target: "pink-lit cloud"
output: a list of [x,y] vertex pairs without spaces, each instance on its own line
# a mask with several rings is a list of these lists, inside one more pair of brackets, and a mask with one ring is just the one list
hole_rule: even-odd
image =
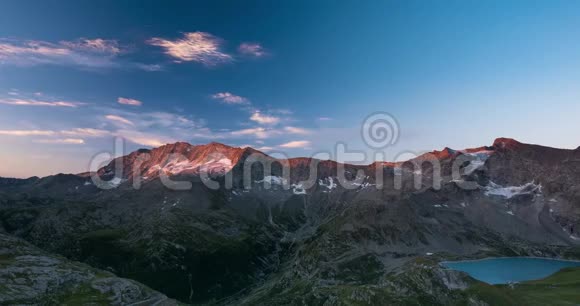
[[258,111],[256,112],[255,112],[251,115],[250,120],[263,124],[271,125],[279,123],[281,119],[278,117],[273,116],[265,115]]
[[41,65],[57,65],[72,66],[91,69],[114,68],[127,68],[140,69],[148,71],[156,71],[160,69],[157,65],[152,65],[123,61],[117,56],[124,52],[116,40],[109,40],[100,38],[90,39],[83,39],[70,41],[50,42],[45,41],[31,40],[0,39],[0,65],[32,66]]
[[268,130],[264,128],[260,127],[256,128],[251,128],[234,131],[233,130],[230,134],[234,136],[253,136],[260,139],[263,139],[271,137],[276,132],[272,130]]
[[289,142],[279,145],[279,147],[284,148],[306,148],[310,146],[311,142],[309,141],[303,140],[299,140],[301,141],[293,141]]
[[126,125],[133,125],[135,124],[131,121],[123,117],[116,115],[106,115],[105,118],[111,121],[119,123]]
[[106,54],[115,55],[121,53],[121,48],[116,40],[108,40],[99,38],[93,39],[87,39],[83,38],[76,41],[62,41],[60,44],[68,47],[73,50],[76,50],[88,52]]
[[266,152],[274,150],[274,148],[273,147],[265,146],[261,146],[263,147],[258,147],[254,149],[261,151]]
[[227,92],[221,92],[215,94],[211,96],[213,99],[219,100],[224,103],[227,104],[232,104],[245,105],[249,104],[249,100],[246,98]]
[[53,107],[72,107],[72,108],[80,106],[84,104],[79,102],[61,101],[46,101],[30,99],[0,99],[0,104],[12,105],[17,106],[30,106]]
[[111,132],[106,130],[90,128],[73,128],[75,129],[61,131],[60,134],[67,136],[80,137],[105,137],[111,135]]
[[142,101],[134,99],[129,98],[119,97],[117,100],[118,103],[121,104],[135,106],[140,106],[143,104]]
[[57,139],[42,139],[34,140],[35,143],[48,144],[76,144],[78,145],[83,144],[86,142],[82,139],[72,138],[59,138]]
[[153,147],[158,147],[169,143],[173,143],[177,141],[176,139],[162,135],[158,135],[153,133],[149,133],[132,130],[120,130],[115,133],[116,136],[121,137],[127,140],[136,144]]
[[257,43],[243,43],[239,45],[238,50],[239,53],[246,56],[257,57],[262,57],[268,55],[268,52],[264,49],[262,45]]
[[284,127],[284,131],[289,132],[287,133],[293,134],[306,135],[312,133],[308,130],[303,128],[288,126],[286,127]]
[[161,38],[153,38],[147,41],[151,45],[160,47],[164,49],[164,53],[173,58],[175,62],[190,62],[192,61],[200,63],[206,66],[213,66],[233,61],[233,57],[222,50],[222,39],[205,32],[191,32],[189,33],[184,33],[182,38],[173,40]]
[[49,136],[54,135],[57,133],[56,132],[48,130],[0,130],[0,135],[9,136]]
[[46,130],[0,130],[0,135],[9,136],[19,136],[23,137],[32,136],[63,136],[64,139],[70,139],[74,137],[103,137],[111,135],[110,131],[103,130],[90,128],[74,128],[74,129],[58,131]]

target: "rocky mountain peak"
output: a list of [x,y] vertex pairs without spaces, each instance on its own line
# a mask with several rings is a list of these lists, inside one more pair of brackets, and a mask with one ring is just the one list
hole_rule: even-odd
[[504,149],[511,148],[515,148],[522,145],[523,144],[514,139],[510,138],[502,138],[504,137],[495,139],[494,144],[493,142],[493,147],[498,148]]
[[[243,148],[229,146],[218,142],[212,142],[207,144],[195,145],[185,142],[178,142],[171,144],[167,144],[150,150],[142,149],[131,153],[127,155],[114,160],[106,166],[100,169],[99,173],[102,177],[109,178],[114,176],[129,179],[139,176],[149,179],[156,178],[159,174],[163,172],[168,175],[189,174],[197,174],[201,172],[207,172],[213,174],[218,174],[228,172],[240,161],[251,154],[259,151],[249,148]],[[123,171],[122,175],[116,174],[118,163],[122,163],[122,167]]]

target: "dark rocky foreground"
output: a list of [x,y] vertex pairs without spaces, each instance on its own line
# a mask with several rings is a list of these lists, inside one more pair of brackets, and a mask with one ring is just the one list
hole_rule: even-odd
[[158,305],[178,305],[178,302],[135,281],[118,277],[109,272],[93,268],[85,264],[68,260],[60,256],[49,254],[20,239],[0,233],[0,304],[4,305],[15,304],[68,304],[72,305],[89,304]]
[[[302,158],[278,161],[258,151],[215,144],[200,146],[179,143],[150,150],[140,150],[113,162],[98,172],[105,181],[121,175],[111,190],[98,189],[86,175],[60,175],[22,180],[0,178],[0,301],[5,304],[88,303],[151,305],[157,303],[278,305],[491,305],[510,293],[509,289],[486,286],[461,273],[445,270],[438,265],[439,260],[493,256],[537,256],[579,259],[580,193],[580,150],[565,150],[525,144],[509,139],[498,139],[492,146],[458,151],[447,149],[426,154],[404,164],[376,163],[367,166],[344,165],[350,179],[355,180],[349,188],[337,184],[338,164],[331,161],[315,161],[319,171],[311,188],[300,186],[308,177],[311,160]],[[244,188],[241,177],[244,163],[250,157],[274,163],[271,174],[258,167],[252,169],[252,186]],[[174,191],[164,187],[156,173],[163,168],[176,180],[192,182],[191,190]],[[208,173],[223,184],[228,173],[232,175],[232,188],[210,189],[201,182],[200,173]],[[441,164],[441,188],[434,179],[434,160]],[[267,177],[281,176],[284,163],[290,170],[289,182]],[[175,152],[185,157],[186,165],[170,160]],[[133,179],[143,176],[144,182],[138,191],[133,188]],[[145,153],[149,158],[137,168],[131,166]],[[218,153],[230,163],[217,162],[208,156]],[[376,188],[378,172],[385,178],[384,188]],[[416,171],[423,173],[418,188],[414,188]],[[453,165],[460,165],[461,176],[452,176]],[[117,162],[125,166],[123,174],[115,174]],[[517,304],[514,299],[504,298],[500,303]],[[397,178],[401,180],[401,188],[395,188]]]

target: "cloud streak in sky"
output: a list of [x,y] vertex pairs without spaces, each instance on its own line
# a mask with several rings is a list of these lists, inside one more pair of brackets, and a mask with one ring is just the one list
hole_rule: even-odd
[[64,41],[59,44],[69,47],[71,50],[75,50],[87,52],[114,55],[121,53],[121,49],[118,42],[115,40],[109,40],[99,38],[95,39],[80,39],[76,41]]
[[250,104],[249,100],[246,98],[227,92],[221,92],[215,94],[211,96],[213,99],[219,100],[223,103],[228,104],[246,105]]
[[211,34],[204,32],[191,32],[184,34],[182,38],[173,40],[156,37],[146,41],[151,45],[160,47],[164,49],[164,53],[173,58],[175,62],[179,63],[184,62],[197,62],[207,66],[215,66],[233,61],[233,57],[222,50],[222,46],[223,40]]
[[84,104],[79,102],[61,101],[45,101],[30,99],[0,99],[0,104],[19,106],[30,106],[53,107],[69,107],[74,108]]
[[75,144],[79,145],[81,144],[85,144],[85,142],[83,139],[71,138],[64,138],[60,139],[42,139],[34,140],[35,143],[48,144]]
[[312,133],[308,130],[303,128],[288,126],[283,128],[285,129],[284,130],[289,133],[292,134],[306,135]]
[[119,123],[126,125],[130,125],[133,126],[134,124],[133,122],[123,117],[116,115],[106,115],[105,118],[111,121]]
[[120,104],[135,106],[140,106],[143,104],[142,101],[134,99],[129,98],[119,97],[117,101]]
[[121,137],[136,144],[153,147],[158,147],[170,143],[176,142],[176,139],[166,136],[153,133],[142,132],[134,130],[120,130],[115,132],[115,136]]
[[111,132],[106,130],[97,129],[91,128],[73,128],[75,129],[68,130],[64,130],[60,132],[63,135],[75,137],[103,137],[111,135]]
[[246,56],[257,57],[262,57],[268,55],[268,52],[264,49],[262,45],[257,43],[243,43],[239,45],[238,50],[239,53]]
[[[290,141],[289,137],[293,135],[308,135],[312,132],[305,128],[294,126],[281,126],[280,123],[290,121],[283,115],[292,114],[290,110],[270,110],[263,112],[251,106],[249,99],[229,92],[219,92],[209,96],[222,103],[245,106],[243,116],[250,119],[254,124],[238,130],[224,129],[214,129],[207,126],[205,120],[182,114],[164,111],[143,112],[140,107],[128,109],[123,105],[134,106],[143,106],[142,101],[127,97],[117,97],[116,106],[102,106],[92,103],[57,101],[43,93],[28,94],[12,88],[3,101],[0,96],[0,103],[16,105],[75,107],[82,105],[86,106],[74,111],[79,114],[79,120],[74,121],[82,127],[75,127],[75,123],[66,121],[49,123],[50,129],[14,129],[0,130],[0,136],[11,137],[11,136],[30,137],[32,143],[51,145],[99,145],[104,141],[113,137],[121,137],[134,144],[151,147],[156,147],[169,143],[173,143],[178,141],[197,142],[220,139],[232,139],[248,141],[259,141],[259,150],[270,151],[276,148],[294,148],[307,146],[309,142],[305,140],[295,141]],[[278,146],[271,143],[272,141],[283,144]]]
[[251,115],[250,120],[254,121],[260,124],[273,125],[279,123],[281,119],[278,117],[273,116],[265,115],[258,111],[256,112],[255,112]]
[[71,66],[91,69],[114,68],[132,68],[150,71],[155,71],[160,70],[160,66],[122,61],[117,57],[125,51],[122,48],[116,40],[109,40],[100,38],[90,39],[82,38],[74,41],[61,41],[57,43],[35,40],[0,39],[0,65],[32,66],[43,65],[54,65]]
[[60,135],[66,138],[79,137],[94,137],[94,138],[110,136],[112,132],[105,130],[89,128],[73,128],[75,129],[63,130],[58,132],[51,130],[0,130],[0,135],[9,136],[19,136],[23,137],[32,136],[51,136]]
[[0,130],[0,135],[9,136],[49,136],[57,134],[53,131],[47,130]]
[[[107,69],[112,68],[137,69],[147,71],[160,71],[164,69],[161,65],[129,61],[125,56],[135,50],[131,48],[122,46],[117,40],[111,39],[95,38],[91,39],[83,38],[53,42],[38,40],[10,39],[0,38],[0,65],[30,66],[47,65],[54,65],[69,66],[90,69]],[[181,38],[171,39],[156,37],[150,38],[144,42],[148,45],[162,48],[164,53],[173,59],[175,63],[190,62],[197,62],[209,67],[229,63],[235,61],[235,55],[229,53],[223,49],[224,40],[209,33],[203,32],[186,32]],[[262,57],[269,54],[259,43],[243,43],[238,46],[237,55],[243,57]]]
[[64,41],[57,43],[53,43],[42,41],[26,41],[0,40],[0,63],[7,63],[24,66],[33,65],[51,64],[70,65],[80,66],[93,68],[98,67],[113,67],[116,65],[113,59],[119,52],[115,41],[105,40],[101,39],[89,40],[84,40],[75,41]]
[[301,141],[292,141],[279,145],[279,147],[284,148],[305,148],[310,146],[311,142],[309,141],[303,140],[299,140]]
[[251,128],[234,131],[231,132],[231,135],[236,136],[253,136],[260,139],[264,139],[269,138],[275,134],[279,133],[278,132],[274,130],[268,130],[264,128],[260,127],[256,127],[258,128]]
[[[110,135],[124,138],[128,141],[141,145],[154,147],[178,141],[191,141],[194,139],[215,139],[222,138],[224,135],[217,134],[205,126],[204,120],[187,117],[183,115],[169,112],[135,112],[112,108],[99,111],[104,112],[108,115],[100,115],[100,119],[106,118],[105,124],[109,123],[113,126],[104,125],[110,130]],[[94,134],[101,130],[87,131]]]

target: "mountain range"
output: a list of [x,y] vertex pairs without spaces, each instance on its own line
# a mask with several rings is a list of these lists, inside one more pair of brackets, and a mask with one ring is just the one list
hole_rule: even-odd
[[503,287],[486,285],[461,272],[444,269],[438,263],[444,260],[483,258],[493,256],[529,256],[580,259],[580,149],[568,150],[523,143],[507,138],[498,138],[489,146],[460,150],[447,148],[424,154],[405,162],[375,162],[369,165],[356,165],[309,158],[278,159],[251,148],[237,148],[218,143],[197,146],[182,142],[151,149],[142,149],[117,158],[93,173],[68,174],[22,179],[0,178],[0,304],[36,304],[45,301],[62,304],[174,305],[178,304],[245,305],[474,305],[519,304]]

